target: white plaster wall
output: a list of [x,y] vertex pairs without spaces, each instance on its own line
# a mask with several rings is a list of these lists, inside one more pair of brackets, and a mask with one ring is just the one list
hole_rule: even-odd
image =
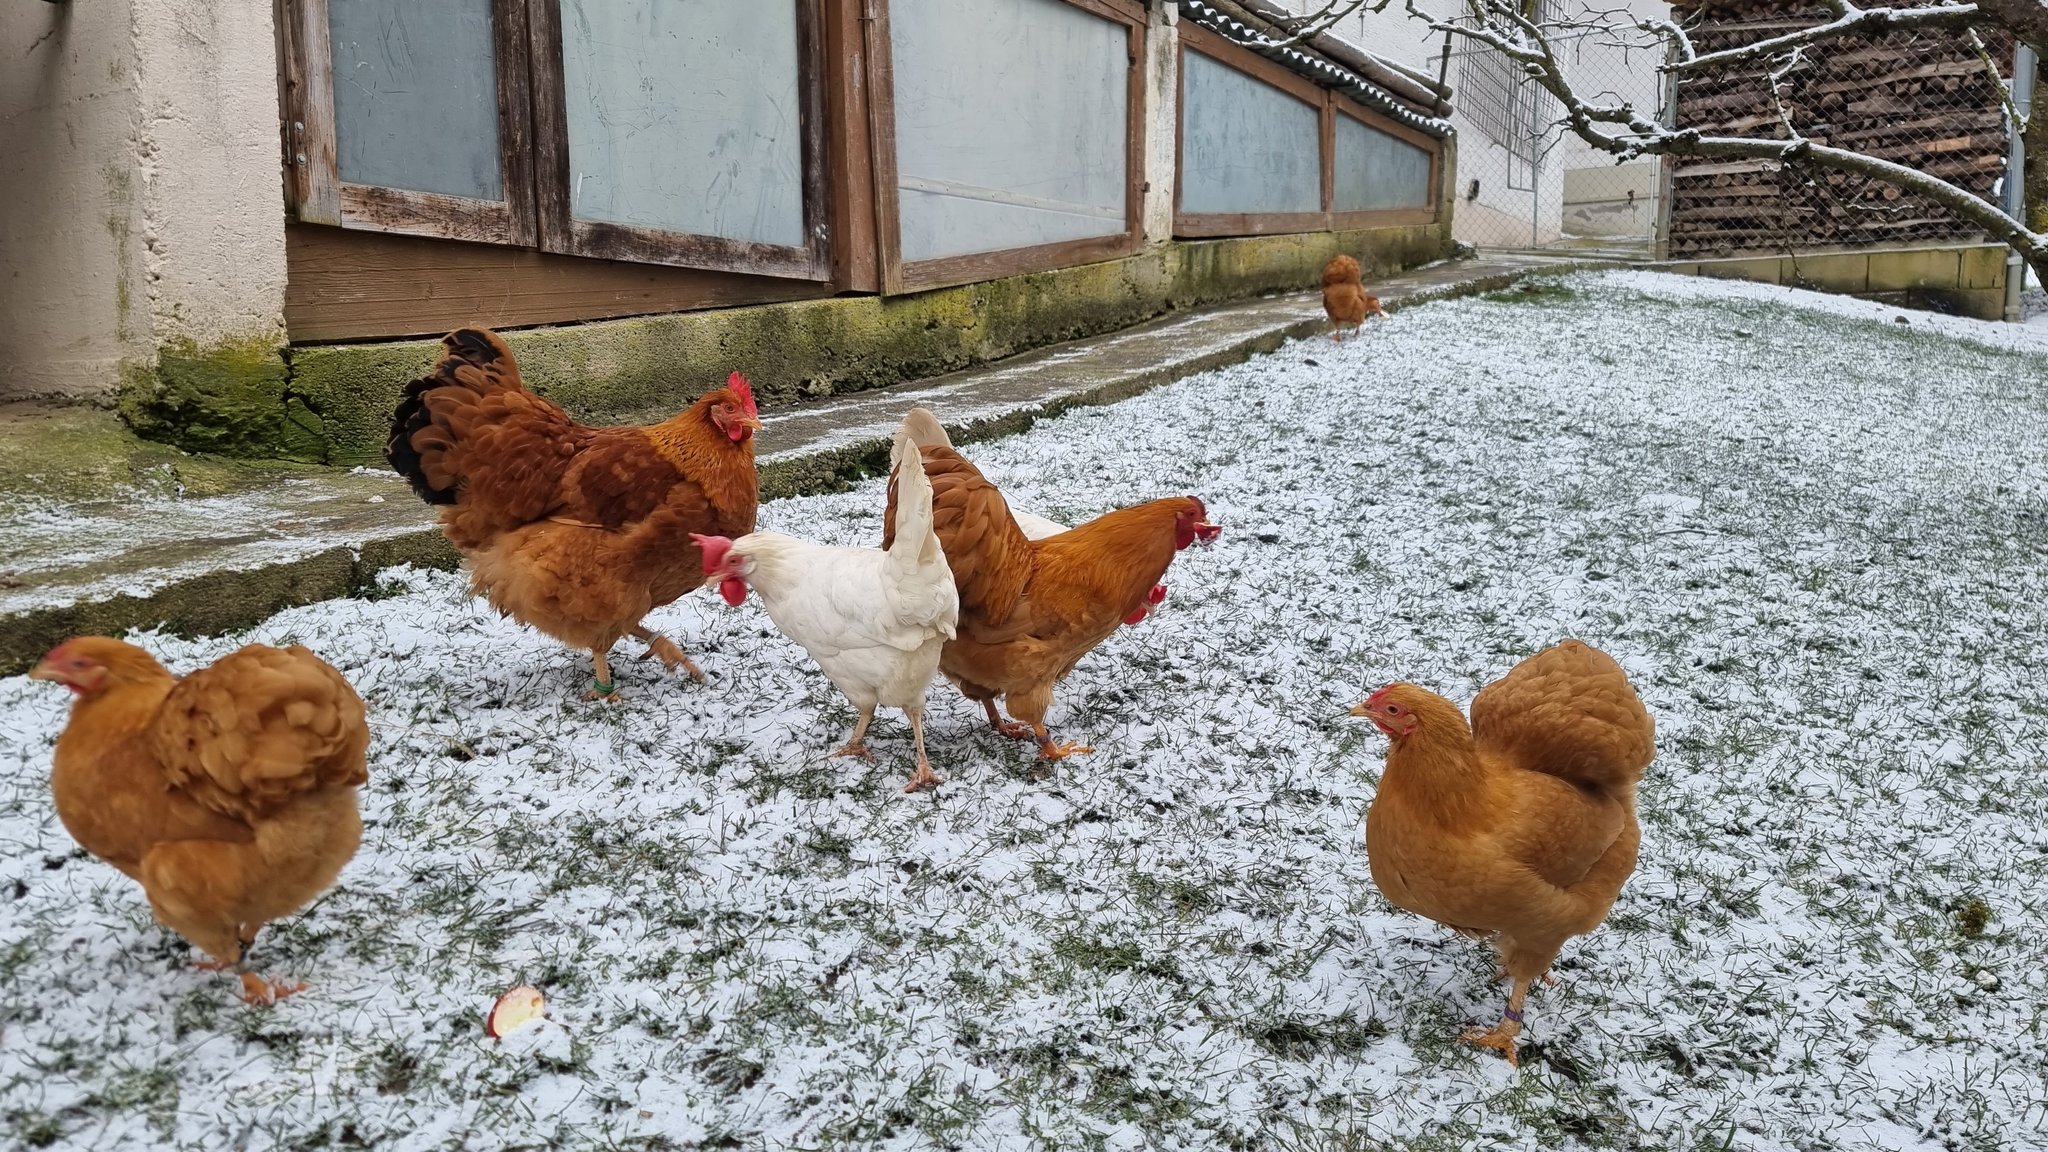
[[276,49],[271,0],[133,0],[141,108],[136,149],[143,208],[142,239],[155,346],[191,342],[202,347],[226,340],[264,339],[283,347],[285,264]]
[[133,150],[136,110],[130,6],[125,0],[88,3],[0,3],[0,152],[0,399],[104,394],[114,387],[122,362],[146,349],[150,323],[141,281],[140,191]]
[[59,4],[0,2],[0,49],[15,57],[0,67],[0,400],[33,397],[103,398],[112,394],[125,368],[148,367],[162,346],[259,339],[283,345],[284,236],[278,151],[275,45],[270,0],[97,0]]

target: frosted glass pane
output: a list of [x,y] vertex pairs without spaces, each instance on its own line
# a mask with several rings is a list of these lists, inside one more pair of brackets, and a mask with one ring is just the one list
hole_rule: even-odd
[[564,86],[570,161],[571,213],[575,218],[794,247],[805,245],[796,5],[792,0],[561,0]]
[[1430,152],[1340,114],[1336,118],[1333,198],[1335,211],[1353,211],[1428,208]]
[[1121,234],[1126,230],[1126,126],[1129,40],[1126,28],[1055,0],[891,0],[890,15],[899,180],[899,233],[905,262]]
[[1280,90],[1190,50],[1184,54],[1180,210],[1185,213],[1292,213],[1321,211],[1320,126],[1318,109]]
[[329,0],[328,9],[338,171],[342,181],[490,200],[502,200],[493,25],[490,0]]

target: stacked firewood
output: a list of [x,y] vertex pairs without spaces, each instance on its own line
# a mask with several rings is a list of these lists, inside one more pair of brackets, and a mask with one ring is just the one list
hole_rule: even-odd
[[[1682,79],[1677,88],[1676,124],[1711,134],[1787,139],[1783,118],[1815,143],[1825,143],[1911,166],[1992,200],[2008,155],[1999,84],[1965,34],[1944,32],[1896,32],[1873,37],[1838,39],[1810,47],[1788,68],[1783,57]],[[1935,205],[1883,182],[1806,165],[1679,159],[1675,168],[1669,254],[1678,259],[1836,247],[1975,240],[1982,232]],[[1826,8],[1796,0],[1715,0],[1675,11],[1702,54],[1744,45],[1827,21]],[[2002,73],[2011,72],[2012,46],[2008,37],[1985,37],[1987,56]],[[1774,102],[1770,72],[1783,67]]]

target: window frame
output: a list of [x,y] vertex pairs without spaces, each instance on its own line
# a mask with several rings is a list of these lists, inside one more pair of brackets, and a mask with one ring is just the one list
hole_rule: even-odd
[[817,281],[833,278],[827,221],[831,212],[826,177],[824,26],[819,0],[780,0],[796,4],[798,94],[804,246],[789,246],[650,227],[574,219],[572,214],[560,0],[528,0],[530,12],[536,169],[540,249],[570,255]]
[[283,100],[288,210],[302,223],[485,243],[585,257],[819,282],[834,278],[828,222],[832,208],[828,171],[824,0],[784,0],[796,5],[805,242],[800,248],[576,219],[571,218],[559,0],[492,0],[501,179],[504,199],[492,201],[342,181],[338,172],[328,0],[283,0]]
[[338,171],[328,0],[291,0],[285,5],[284,102],[290,206],[299,221],[356,229],[530,247],[536,243],[529,87],[527,0],[491,0],[502,200],[489,200],[343,181]]
[[1440,202],[1444,151],[1441,141],[1349,100],[1332,91],[1330,104],[1336,116],[1346,116],[1373,130],[1421,148],[1428,154],[1430,164],[1425,205],[1419,208],[1374,209],[1343,211],[1336,209],[1334,197],[1335,148],[1335,118],[1331,119],[1324,145],[1327,159],[1329,216],[1332,230],[1435,223]]
[[[1208,238],[1330,231],[1435,223],[1439,219],[1444,142],[1402,125],[1253,52],[1208,29],[1185,21],[1180,24],[1176,62],[1175,153],[1173,235],[1183,238]],[[1321,198],[1320,211],[1288,213],[1188,213],[1181,208],[1185,181],[1186,55],[1191,51],[1305,103],[1317,111]],[[1335,137],[1336,116],[1348,116],[1364,125],[1425,149],[1431,156],[1428,203],[1423,209],[1334,210]]]
[[909,262],[902,259],[890,5],[884,0],[863,16],[866,27],[871,150],[881,294],[894,295],[1116,259],[1142,251],[1146,103],[1144,71],[1146,16],[1142,0],[1057,0],[1092,15],[1125,26],[1127,38],[1125,227],[1123,233]]

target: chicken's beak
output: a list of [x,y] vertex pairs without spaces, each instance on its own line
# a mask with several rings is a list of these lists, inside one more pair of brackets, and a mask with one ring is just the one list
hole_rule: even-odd
[[764,427],[763,422],[755,416],[741,416],[734,422],[739,426],[747,429],[752,432],[760,432]]
[[1358,717],[1362,718],[1370,716],[1370,711],[1368,703],[1363,702],[1353,707],[1347,714],[1352,717]]
[[61,683],[65,682],[62,676],[46,659],[38,662],[27,674],[29,679]]
[[1219,537],[1223,526],[1203,521],[1194,524],[1194,530],[1197,542],[1205,544],[1212,543]]

